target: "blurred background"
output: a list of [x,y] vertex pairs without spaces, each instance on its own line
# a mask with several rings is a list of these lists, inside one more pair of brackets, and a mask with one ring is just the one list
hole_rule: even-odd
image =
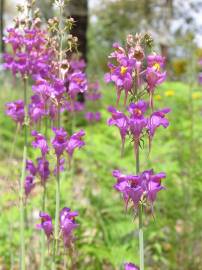
[[[102,98],[96,106],[102,116],[99,122],[89,124],[81,112],[77,114],[76,128],[83,127],[87,133],[85,150],[76,153],[74,169],[77,177],[72,180],[70,174],[65,175],[62,184],[62,204],[78,209],[80,226],[77,233],[75,269],[100,270],[123,269],[123,262],[130,261],[138,264],[138,239],[137,222],[130,214],[125,212],[123,203],[119,195],[113,188],[114,180],[111,175],[112,169],[119,168],[128,173],[134,173],[134,166],[132,143],[127,143],[124,159],[120,157],[120,143],[118,131],[114,128],[106,126],[108,116],[107,107],[115,104],[116,96],[114,86],[104,84],[103,76],[107,69],[108,56],[112,49],[112,44],[117,41],[124,45],[127,34],[139,32],[151,34],[154,40],[155,50],[166,57],[167,82],[155,91],[155,104],[156,108],[170,107],[172,111],[169,117],[171,124],[167,130],[160,130],[154,139],[152,152],[148,158],[147,146],[141,154],[141,170],[152,167],[157,171],[165,171],[167,175],[165,182],[166,190],[159,194],[155,209],[155,217],[148,212],[145,216],[145,246],[146,270],[202,270],[202,123],[202,87],[197,80],[202,69],[198,62],[202,57],[202,0],[72,0],[65,7],[64,17],[72,16],[77,21],[71,33],[79,38],[78,47],[83,59],[87,62],[87,71],[89,80],[99,82]],[[0,153],[0,269],[18,269],[19,224],[18,199],[16,188],[20,170],[22,138],[20,133],[4,113],[5,103],[22,97],[22,81],[13,79],[1,64],[0,73],[0,138],[1,142]],[[29,201],[27,212],[27,248],[29,270],[38,269],[39,257],[40,233],[34,228],[38,221],[38,214],[40,202],[40,190],[36,190]],[[1,55],[7,50],[2,38],[7,28],[13,26],[13,19],[16,15],[16,4],[23,4],[24,1],[0,0],[1,42]],[[36,0],[36,4],[40,9],[43,22],[54,16],[58,16],[57,10],[50,0]],[[54,180],[49,185],[48,193],[49,211],[54,216]],[[86,104],[87,109],[92,109],[92,104]],[[30,150],[29,156],[33,158],[35,154]]]

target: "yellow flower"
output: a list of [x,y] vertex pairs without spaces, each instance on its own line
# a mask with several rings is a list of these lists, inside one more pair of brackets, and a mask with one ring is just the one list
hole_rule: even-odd
[[165,92],[165,96],[169,97],[174,96],[175,92],[174,90],[168,90],[166,91]]
[[192,98],[194,99],[198,99],[202,97],[202,93],[198,91],[193,93],[192,94]]
[[157,100],[161,100],[162,98],[162,96],[160,95],[155,95],[154,99],[155,98]]

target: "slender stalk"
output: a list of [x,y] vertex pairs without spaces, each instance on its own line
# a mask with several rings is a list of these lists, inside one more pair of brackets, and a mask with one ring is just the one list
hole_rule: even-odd
[[[56,205],[55,212],[55,224],[54,231],[55,237],[53,251],[53,262],[52,269],[56,270],[56,255],[58,254],[58,250],[59,232],[59,220],[60,202],[60,159],[61,158],[57,157],[57,169],[56,186],[56,194],[55,201]],[[60,128],[60,106],[58,106],[58,115],[57,124],[57,128]]]
[[20,270],[25,270],[25,214],[24,195],[24,188],[25,172],[26,168],[27,150],[28,141],[27,138],[27,78],[25,78],[23,79],[24,85],[24,106],[25,110],[24,131],[24,141],[23,154],[22,169],[20,183]]
[[[45,264],[45,235],[43,231],[41,231],[41,251],[40,266],[40,270],[44,270]],[[46,208],[46,183],[44,183],[43,188],[42,205],[42,212],[45,212]],[[45,120],[45,136],[47,140],[48,124],[48,118],[46,115]]]
[[[60,201],[60,159],[61,158],[57,157],[57,168],[56,187],[56,196],[55,201],[56,199],[55,217],[55,221],[54,234],[55,238],[53,250],[53,262],[52,269],[56,270],[56,256],[58,253],[59,233],[59,221]],[[59,53],[58,57],[59,67],[59,78],[62,79],[61,66],[62,61],[63,57],[63,36],[64,36],[62,16],[64,4],[62,0],[59,3],[59,30],[58,34],[59,42]],[[58,104],[58,112],[57,127],[59,130],[61,122],[60,108],[60,104]]]
[[[140,266],[140,270],[144,270],[144,243],[143,226],[143,206],[141,202],[139,204],[138,214],[139,220],[139,250]],[[139,146],[137,147],[136,156],[136,174],[138,174],[140,170],[139,152]]]
[[141,203],[140,202],[139,209],[139,213],[138,211],[139,217],[139,249],[140,265],[140,270],[144,270],[144,243],[143,226],[143,207]]
[[[41,233],[41,251],[40,266],[40,270],[44,270],[45,268],[44,269],[45,265],[45,235],[43,231]],[[46,184],[44,184],[43,189],[42,204],[42,211],[45,212],[46,206]]]

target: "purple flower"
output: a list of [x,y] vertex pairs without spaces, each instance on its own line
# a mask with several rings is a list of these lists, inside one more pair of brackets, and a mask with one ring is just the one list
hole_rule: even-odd
[[148,91],[149,93],[153,93],[154,90],[156,86],[160,84],[165,81],[166,77],[166,72],[161,73],[154,67],[148,67],[146,71],[146,80],[148,84]]
[[[63,158],[59,159],[59,170],[60,172],[64,171],[64,168],[65,160],[66,159]],[[57,169],[58,171],[57,165],[54,169],[54,175],[57,176]]]
[[124,270],[139,270],[139,267],[132,263],[125,263],[124,266]]
[[156,130],[159,126],[164,126],[162,127],[167,128],[169,126],[169,122],[167,118],[165,118],[166,114],[170,112],[170,110],[169,108],[165,108],[165,109],[160,110],[153,113],[152,114],[149,119],[147,123],[147,125],[149,136],[150,144]]
[[42,185],[44,185],[48,178],[50,174],[49,166],[49,162],[43,158],[38,158],[37,161],[38,162],[37,169],[39,175],[41,180]]
[[126,57],[126,52],[124,48],[120,46],[121,45],[117,42],[116,41],[113,45],[113,48],[116,50],[110,54],[109,57],[110,58],[114,58],[118,61],[125,57]]
[[146,75],[147,89],[150,95],[150,105],[153,109],[153,94],[155,87],[165,81],[166,77],[166,72],[164,72],[161,70],[164,65],[165,61],[165,58],[159,55],[149,55],[147,58],[147,62],[148,66],[146,70]]
[[24,108],[24,102],[21,100],[17,100],[17,101],[9,103],[6,104],[6,114],[12,118],[16,123],[20,123],[22,126],[22,124],[24,120],[25,115]]
[[26,163],[26,170],[28,170],[29,171],[31,175],[35,176],[37,172],[37,170],[34,164],[31,160],[27,160]]
[[43,116],[44,116],[46,112],[45,111],[45,105],[43,101],[41,99],[39,95],[35,95],[31,97],[31,104],[29,104],[29,115],[32,122],[36,123],[40,120],[41,120]]
[[53,228],[52,219],[47,213],[42,212],[41,211],[39,215],[41,219],[41,224],[37,224],[37,228],[40,229],[44,230],[44,232],[49,240],[53,232]]
[[163,57],[160,55],[148,55],[147,57],[147,61],[148,67],[153,67],[157,69],[158,71],[161,68],[163,68],[165,64],[165,57]]
[[32,131],[32,136],[36,137],[34,138],[36,139],[32,142],[32,146],[35,148],[39,148],[41,151],[42,156],[45,157],[46,154],[48,153],[49,149],[45,136],[44,136],[36,131]]
[[134,143],[135,152],[137,153],[137,149],[139,146],[139,142],[143,132],[143,129],[146,127],[148,119],[144,117],[144,113],[146,112],[148,105],[145,101],[143,101],[141,100],[136,103],[131,103],[128,108],[129,114],[130,112],[129,125],[130,133],[131,133],[133,137]]
[[85,119],[89,122],[96,122],[100,121],[101,117],[101,116],[100,112],[86,112],[85,115]]
[[102,95],[100,94],[102,93],[98,92],[99,88],[99,83],[97,82],[93,82],[95,83],[88,83],[88,91],[86,93],[85,98],[88,100],[94,101],[100,99]]
[[74,151],[76,148],[80,148],[84,146],[85,144],[83,140],[82,142],[82,138],[85,134],[86,133],[82,130],[78,131],[80,132],[75,133],[68,139],[66,147],[66,150],[71,160]]
[[66,90],[65,88],[64,81],[60,79],[56,78],[54,78],[53,82],[54,80],[54,82],[52,86],[54,90],[54,91],[51,92],[51,98],[55,98],[59,104],[59,102],[60,102]]
[[85,115],[85,119],[89,122],[94,122],[94,113],[92,112],[86,112]]
[[4,39],[6,43],[11,45],[12,49],[13,50],[11,54],[6,54],[4,59],[6,68],[11,70],[13,74],[20,73],[23,77],[26,73],[26,75],[32,75],[40,74],[44,76],[50,71],[51,67],[50,63],[54,54],[53,50],[47,46],[47,37],[45,32],[36,27],[31,28],[33,29],[18,29],[12,28],[8,30],[8,36]]
[[95,112],[94,114],[94,118],[96,122],[100,121],[101,119],[101,113],[99,112]]
[[202,85],[202,73],[199,73],[198,80],[200,85],[201,83]]
[[34,187],[35,185],[34,180],[34,176],[32,175],[30,175],[26,177],[24,184],[25,195],[28,196]]
[[60,213],[60,226],[62,233],[64,244],[65,247],[71,246],[71,245],[74,240],[73,233],[74,229],[78,227],[78,225],[75,220],[76,216],[78,216],[78,213],[76,212],[71,212],[71,209],[66,207],[62,209]]
[[84,110],[84,104],[81,102],[76,101],[72,102],[66,102],[65,107],[67,110],[67,111],[71,112],[82,111]]
[[83,60],[85,59],[72,59],[70,62],[70,66],[73,71],[80,71],[85,69],[86,65],[85,61]]
[[85,73],[80,72],[76,72],[74,73],[69,75],[68,78],[69,87],[68,88],[68,93],[71,99],[75,99],[78,93],[85,93],[83,92],[87,91],[87,81]]
[[54,91],[53,87],[51,86],[50,82],[49,82],[44,79],[40,77],[37,77],[36,80],[35,85],[32,86],[32,90],[39,96],[41,96],[44,100],[45,101],[50,98],[53,94],[52,94]]
[[114,107],[110,106],[108,109],[108,110],[112,115],[112,116],[108,121],[108,125],[113,125],[119,128],[120,133],[122,142],[122,150],[123,150],[125,142],[125,138],[128,132],[129,124],[129,120],[127,116],[123,113],[122,112],[115,109]]
[[121,91],[123,90],[125,91],[125,95],[124,104],[125,106],[127,99],[129,90],[130,92],[133,86],[133,79],[132,74],[134,66],[135,68],[136,63],[135,59],[130,59],[125,57],[125,58],[120,59],[119,63],[120,65],[119,66],[115,66],[112,64],[111,63],[108,65],[110,69],[110,73],[106,74],[105,77],[105,81],[108,82],[114,82],[116,86],[117,90],[117,105],[118,105],[120,97]]
[[67,132],[62,128],[59,129],[53,128],[53,130],[55,134],[54,140],[53,138],[52,141],[51,140],[54,150],[55,148],[55,152],[58,158],[59,157],[63,154],[63,153],[67,145]]
[[164,188],[161,184],[161,179],[166,177],[165,173],[161,173],[155,174],[154,175],[153,170],[148,170],[138,175],[126,175],[122,174],[119,170],[115,170],[114,172],[113,170],[113,176],[117,179],[117,183],[114,186],[115,189],[123,194],[124,201],[125,201],[127,207],[129,201],[132,201],[134,207],[137,208],[139,204],[139,203],[144,197],[152,206],[156,198],[156,196],[158,192]]

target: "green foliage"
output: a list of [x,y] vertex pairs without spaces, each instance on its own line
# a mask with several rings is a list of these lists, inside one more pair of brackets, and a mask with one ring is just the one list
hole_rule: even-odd
[[[201,270],[202,263],[200,254],[202,234],[201,221],[202,179],[201,158],[202,142],[201,135],[202,129],[201,120],[202,98],[192,94],[199,90],[195,88],[189,89],[187,85],[176,83],[165,83],[157,92],[155,98],[155,108],[171,107],[172,111],[169,117],[171,124],[167,130],[159,129],[153,142],[151,155],[147,155],[148,145],[146,141],[140,158],[142,170],[152,167],[156,172],[164,171],[168,174],[164,184],[167,190],[160,192],[154,208],[154,218],[150,212],[144,215],[146,264],[148,269],[183,270]],[[73,166],[69,171],[62,174],[61,187],[61,207],[67,206],[79,211],[79,227],[76,232],[75,253],[73,259],[78,270],[122,269],[124,262],[130,261],[138,264],[138,243],[137,220],[130,212],[125,211],[123,202],[119,195],[113,188],[114,180],[111,174],[113,169],[119,168],[128,173],[135,173],[135,167],[132,142],[126,144],[124,157],[120,158],[120,136],[118,130],[114,127],[108,127],[106,121],[109,116],[107,109],[108,105],[115,104],[115,90],[110,86],[102,85],[103,98],[100,110],[102,114],[102,121],[93,125],[87,125],[80,115],[77,124],[77,130],[85,124],[86,138],[86,145],[84,149],[76,152]],[[19,240],[18,188],[18,183],[20,172],[20,163],[22,142],[20,132],[17,136],[13,159],[8,158],[13,140],[15,127],[3,112],[4,103],[22,95],[20,87],[16,89],[9,84],[1,90],[1,109],[0,119],[1,127],[0,134],[2,145],[0,155],[1,192],[0,201],[1,218],[0,223],[0,264],[8,269],[17,265]],[[40,232],[35,229],[35,225],[39,222],[37,214],[40,209],[42,189],[38,186],[27,201],[27,255],[29,259],[30,269],[37,269],[39,259]],[[47,184],[47,211],[54,217],[55,180],[53,176]],[[38,152],[29,150],[29,157],[37,158]],[[46,263],[49,268],[50,258],[47,252]],[[55,160],[51,157],[51,165],[53,168]],[[52,136],[51,130],[48,136]]]

